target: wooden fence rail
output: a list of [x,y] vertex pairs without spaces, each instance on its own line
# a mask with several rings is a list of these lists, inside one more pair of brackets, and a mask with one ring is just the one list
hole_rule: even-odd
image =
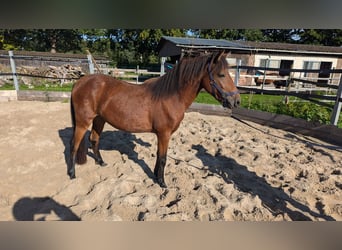
[[[317,104],[326,106],[332,109],[331,124],[337,125],[337,122],[340,115],[342,103],[342,69],[316,69],[318,70],[310,69],[305,70],[303,69],[286,69],[289,74],[289,76],[282,77],[281,80],[286,81],[287,85],[285,90],[274,90],[264,89],[264,84],[259,88],[255,87],[239,86],[239,80],[242,75],[241,70],[247,70],[253,72],[257,70],[270,71],[281,71],[285,69],[276,68],[255,67],[249,66],[238,65],[230,68],[235,69],[235,82],[241,92],[245,92],[262,93],[274,95],[283,95],[294,96],[317,103]],[[155,77],[161,75],[160,72],[151,72],[138,67],[135,69],[123,69],[94,66],[93,58],[88,57],[89,71],[94,72],[96,67],[98,71],[128,80],[131,79],[136,83],[151,77]],[[298,89],[292,90],[287,86],[293,81],[298,82],[307,83],[319,87],[337,90],[336,96],[326,96],[304,93],[300,93]],[[341,74],[341,76],[338,85],[331,84],[314,81],[303,78],[295,78],[290,75],[294,72],[307,73]],[[9,57],[12,73],[0,73],[0,75],[9,75],[13,77],[14,85],[17,92],[19,88],[17,76],[51,78],[65,80],[75,80],[79,78],[59,78],[17,73],[14,59],[19,57],[14,56],[12,51],[9,51]],[[333,106],[321,101],[322,100],[336,102]],[[261,76],[259,75],[247,75],[251,77]],[[327,77],[326,80],[330,80]]]
[[[245,92],[251,92],[259,94],[282,95],[291,96],[295,96],[315,103],[327,107],[332,108],[331,120],[331,124],[336,126],[341,112],[342,104],[342,69],[286,69],[289,74],[284,80],[286,83],[285,90],[274,90],[264,89],[264,85],[266,76],[266,71],[283,71],[284,69],[276,68],[257,67],[237,65],[230,68],[236,69],[235,82],[239,90]],[[338,91],[335,96],[328,96],[313,94],[299,93],[297,88],[295,91],[291,91],[289,87],[290,83],[294,81],[307,83],[324,88],[334,89]],[[240,77],[241,69],[246,69],[250,71],[263,70],[265,75],[263,83],[260,88],[254,87],[249,87],[239,86],[238,84]],[[338,85],[329,84],[316,81],[311,81],[306,79],[296,78],[291,78],[291,72],[310,73],[338,74],[341,74]],[[325,100],[334,101],[333,107],[325,102],[319,100]],[[328,78],[324,79],[328,81]]]

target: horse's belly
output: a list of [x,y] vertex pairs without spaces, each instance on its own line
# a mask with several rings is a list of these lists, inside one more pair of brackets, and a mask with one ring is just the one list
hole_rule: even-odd
[[128,110],[124,111],[116,108],[116,112],[113,111],[108,113],[108,112],[102,115],[101,115],[105,120],[107,122],[115,128],[129,132],[151,132],[152,130],[152,126],[151,121],[149,117],[149,113],[145,110],[142,110],[138,108],[134,109],[136,110]]
[[117,129],[121,130],[134,133],[147,132],[151,132],[152,130],[152,126],[149,124],[140,122],[139,120],[135,120],[127,119],[123,121],[109,121],[107,122]]
[[142,98],[137,93],[137,91],[131,92],[136,94],[132,96],[127,96],[119,95],[120,91],[117,91],[117,93],[112,95],[109,101],[104,104],[101,108],[102,111],[100,115],[110,124],[115,128],[129,132],[137,133],[140,132],[152,132],[152,126],[151,115],[152,105],[149,98],[146,97]]

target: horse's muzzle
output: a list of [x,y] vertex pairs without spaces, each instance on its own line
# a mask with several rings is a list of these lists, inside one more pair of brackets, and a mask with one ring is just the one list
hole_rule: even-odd
[[238,107],[240,104],[240,96],[241,95],[237,94],[233,96],[229,96],[224,99],[222,103],[222,104],[224,108],[232,109]]

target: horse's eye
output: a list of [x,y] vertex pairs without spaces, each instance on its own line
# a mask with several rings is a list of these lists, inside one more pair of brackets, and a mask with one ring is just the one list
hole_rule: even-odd
[[218,77],[222,78],[225,77],[225,74],[218,74]]

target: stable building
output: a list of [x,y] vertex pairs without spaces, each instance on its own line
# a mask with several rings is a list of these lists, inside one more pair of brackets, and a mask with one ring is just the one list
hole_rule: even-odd
[[[162,59],[162,65],[161,72],[166,71],[165,66],[177,62],[187,51],[205,51],[224,50],[230,53],[227,59],[228,63],[234,68],[236,66],[246,66],[272,68],[277,68],[279,77],[286,77],[303,78],[338,85],[341,74],[336,74],[326,73],[325,69],[342,69],[342,47],[322,46],[297,44],[262,42],[236,41],[229,41],[222,39],[209,39],[163,36],[160,41],[157,48],[159,55]],[[253,79],[256,75],[256,70],[245,70],[241,69],[236,84],[241,85],[251,85],[255,84]],[[318,73],[292,72],[288,69],[323,70]],[[234,76],[237,70],[232,70],[231,74]],[[264,72],[260,72],[267,75],[270,71]]]

